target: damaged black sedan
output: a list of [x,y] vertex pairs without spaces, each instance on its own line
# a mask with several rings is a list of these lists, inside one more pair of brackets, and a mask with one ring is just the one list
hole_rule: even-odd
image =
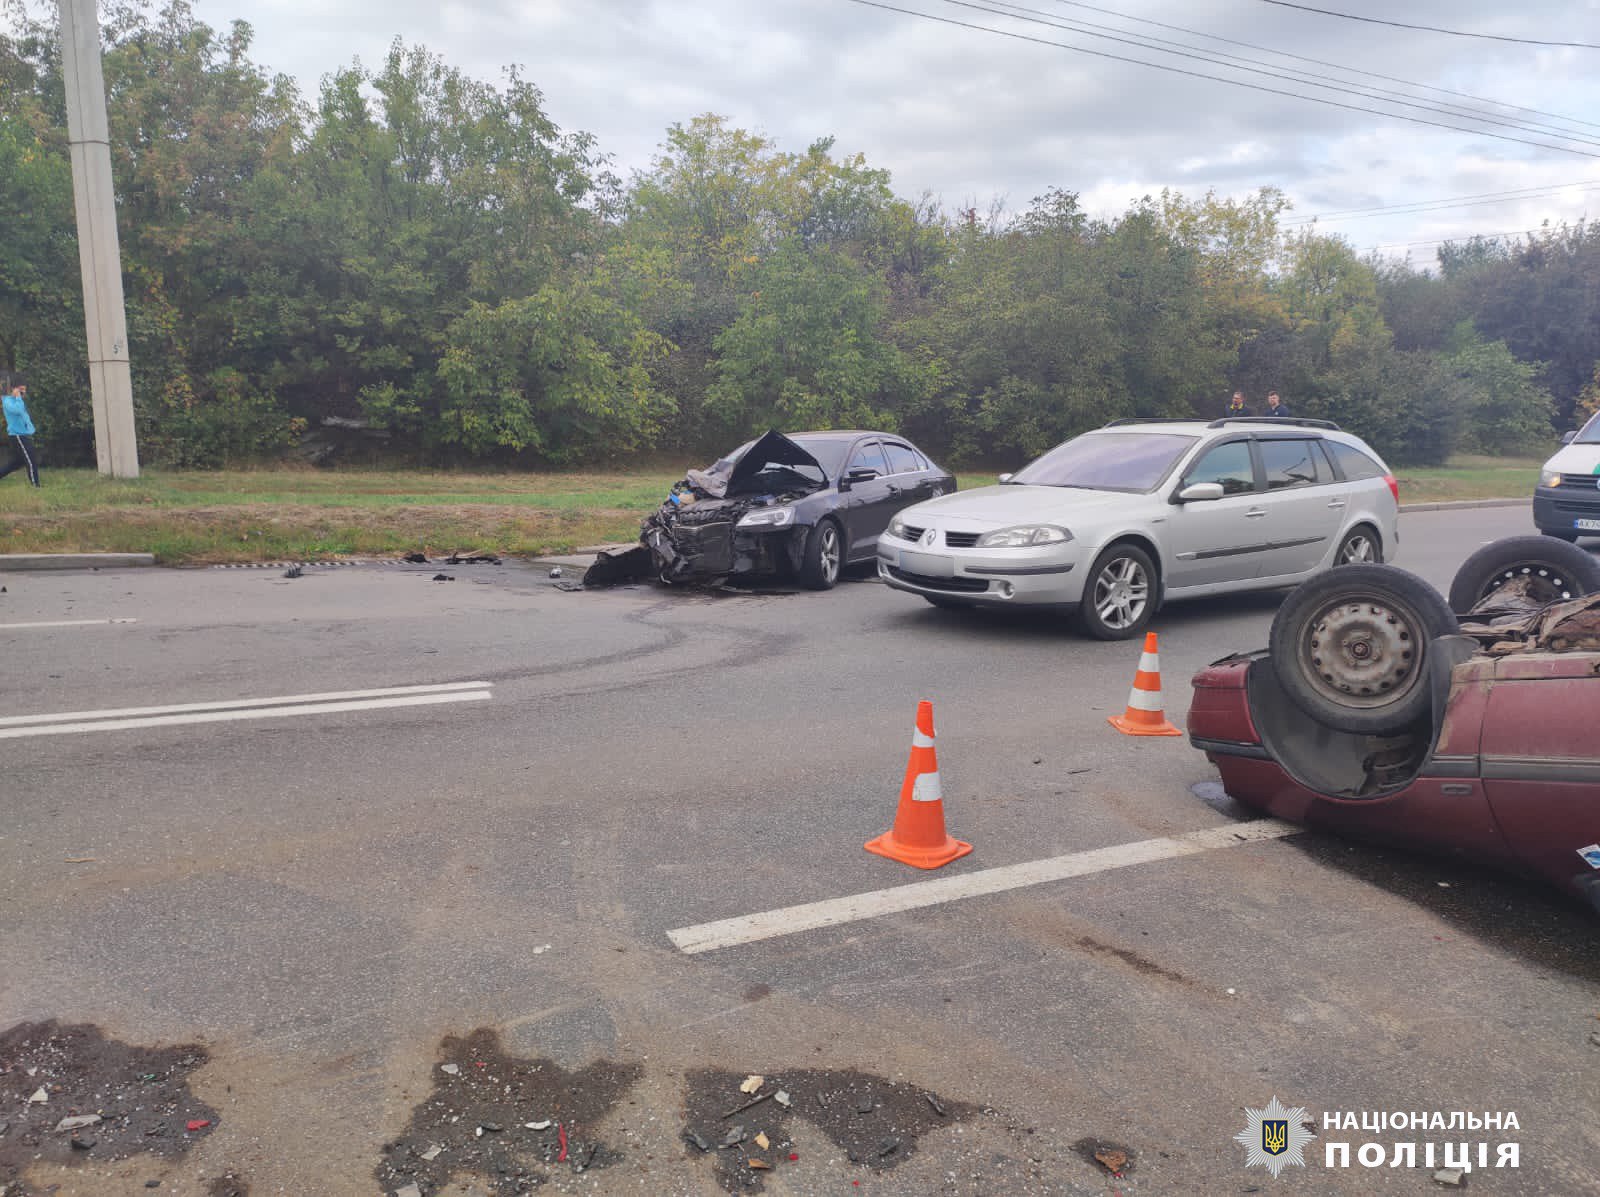
[[735,450],[705,470],[691,470],[641,528],[640,547],[619,556],[603,556],[584,578],[585,585],[602,585],[631,577],[652,576],[669,583],[702,583],[760,577],[786,577],[812,589],[831,589],[847,564],[875,560],[877,539],[901,508],[956,490],[956,479],[901,437],[861,431],[821,431],[786,435],[773,431]]

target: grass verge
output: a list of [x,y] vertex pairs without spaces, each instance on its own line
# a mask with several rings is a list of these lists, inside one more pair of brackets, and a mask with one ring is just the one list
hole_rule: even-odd
[[[436,555],[467,548],[530,556],[572,551],[582,545],[635,539],[640,521],[659,504],[681,474],[658,469],[529,475],[277,468],[253,470],[176,472],[150,470],[137,480],[107,479],[90,470],[49,470],[37,491],[18,482],[0,486],[0,552],[149,552],[168,565],[394,556],[414,550]],[[1458,458],[1445,467],[1405,470],[1398,475],[1403,503],[1531,496],[1539,459]],[[962,475],[963,487],[986,485],[993,474],[971,470]]]

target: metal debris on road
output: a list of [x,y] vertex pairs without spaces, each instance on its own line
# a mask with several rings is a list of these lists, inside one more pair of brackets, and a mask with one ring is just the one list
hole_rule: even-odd
[[751,1100],[735,1108],[724,1113],[721,1117],[725,1119],[745,1111],[772,1098],[773,1094],[770,1093],[757,1096]]
[[1106,1149],[1094,1152],[1094,1158],[1115,1176],[1120,1176],[1128,1160],[1127,1154],[1119,1150]]

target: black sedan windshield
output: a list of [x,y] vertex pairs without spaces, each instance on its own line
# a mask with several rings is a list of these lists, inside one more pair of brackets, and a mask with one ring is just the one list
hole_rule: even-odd
[[1128,492],[1148,492],[1161,482],[1181,455],[1196,442],[1192,436],[1142,431],[1089,433],[1062,444],[1023,468],[1010,479],[1011,484],[1037,485]]
[[1587,444],[1600,444],[1600,413],[1596,413],[1578,433],[1572,443]]

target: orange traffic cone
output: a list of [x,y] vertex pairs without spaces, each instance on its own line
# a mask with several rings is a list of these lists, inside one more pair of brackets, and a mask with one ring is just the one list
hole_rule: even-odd
[[972,845],[949,837],[946,832],[942,804],[942,792],[934,745],[934,733],[931,702],[921,701],[918,707],[912,747],[892,830],[864,844],[868,851],[921,869],[935,869],[972,851]]
[[1181,736],[1183,732],[1167,721],[1164,715],[1161,688],[1157,633],[1149,632],[1146,637],[1143,651],[1125,712],[1122,716],[1108,717],[1108,722],[1125,734],[1139,736]]

